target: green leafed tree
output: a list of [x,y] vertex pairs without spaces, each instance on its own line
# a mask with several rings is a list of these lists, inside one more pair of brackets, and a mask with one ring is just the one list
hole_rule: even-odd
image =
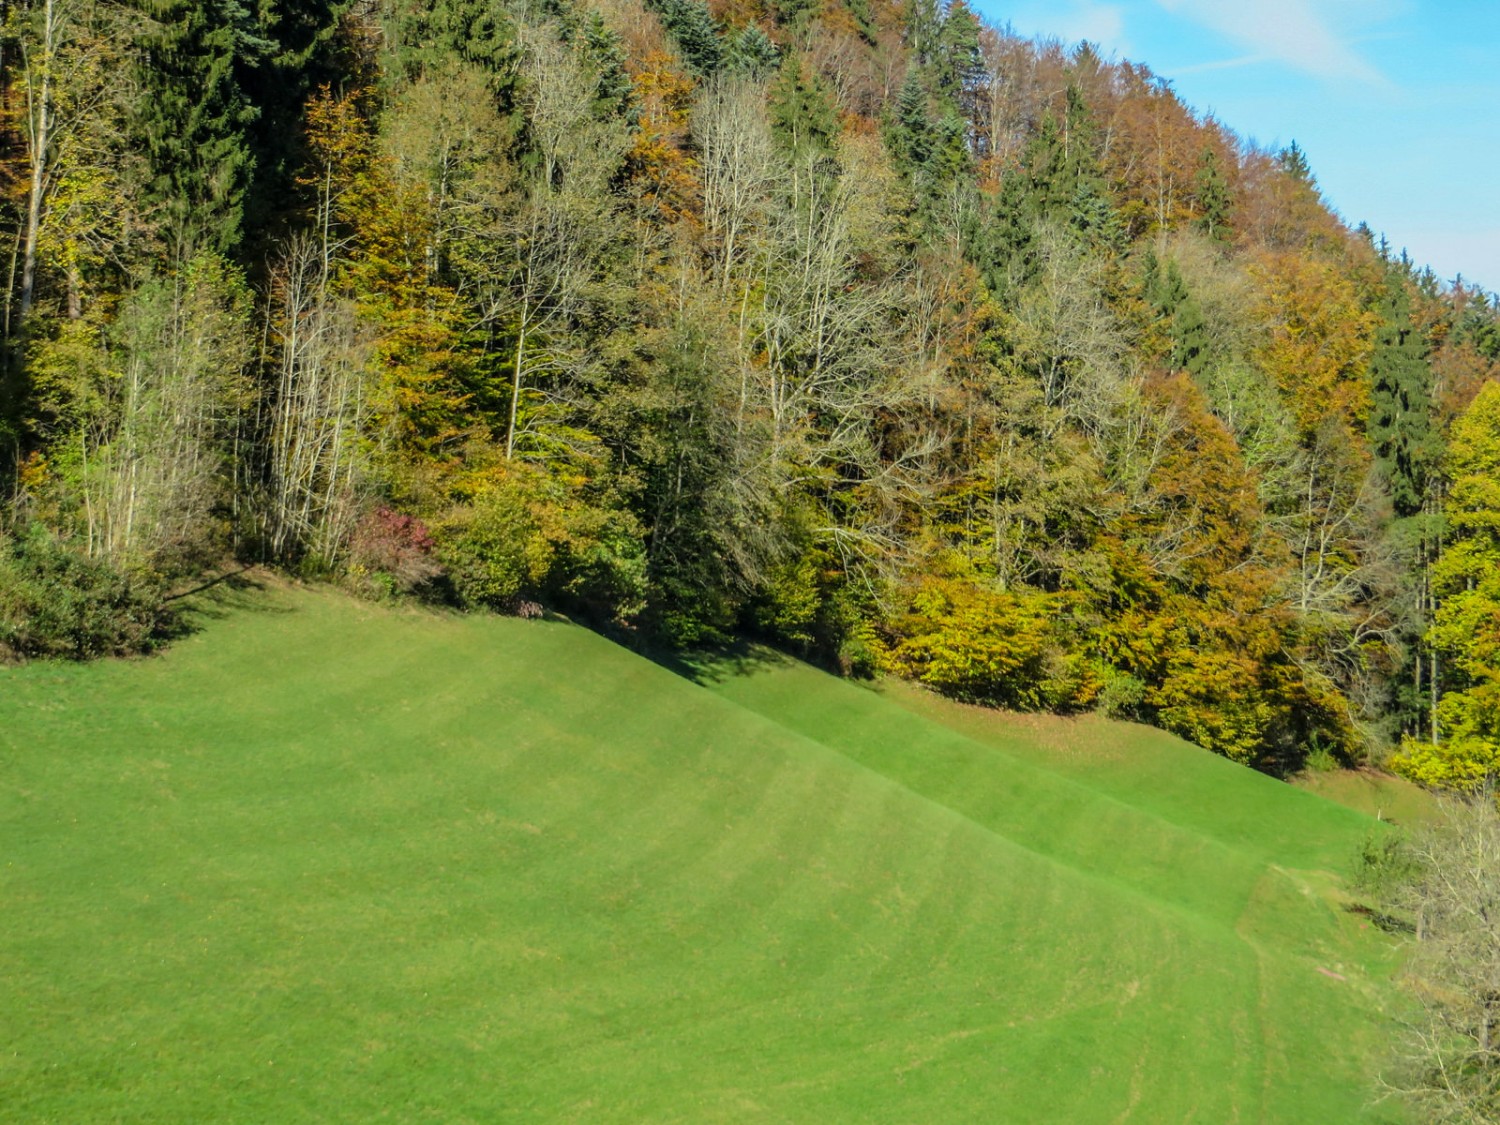
[[1446,466],[1451,485],[1444,509],[1449,539],[1433,568],[1432,581],[1437,605],[1426,643],[1446,661],[1434,744],[1410,739],[1395,760],[1397,770],[1425,784],[1469,790],[1500,773],[1500,383],[1489,382],[1452,428]]

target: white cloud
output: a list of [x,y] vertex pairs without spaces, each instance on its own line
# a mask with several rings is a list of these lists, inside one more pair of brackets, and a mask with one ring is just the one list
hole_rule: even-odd
[[1124,55],[1129,51],[1129,45],[1125,35],[1125,18],[1121,7],[1111,4],[1083,4],[1064,14],[1058,22],[1058,35],[1066,42],[1089,41],[1101,47],[1103,55],[1114,53]]
[[1219,60],[1173,68],[1169,73],[1174,77],[1243,67],[1276,60],[1265,54],[1254,54],[1234,58]]
[[[1007,14],[1008,22],[1022,34],[1054,37],[1069,45],[1085,40],[1095,44],[1103,56],[1127,56],[1132,52],[1125,30],[1125,15],[1123,5],[1116,3],[1097,3],[1092,0],[1076,0],[1064,7],[1054,1],[1045,5],[1026,5]],[[980,4],[987,10],[992,6]]]
[[1225,35],[1250,51],[1250,58],[1231,62],[1274,60],[1325,80],[1351,80],[1384,85],[1384,77],[1354,50],[1347,38],[1330,25],[1318,0],[1156,0],[1161,7]]

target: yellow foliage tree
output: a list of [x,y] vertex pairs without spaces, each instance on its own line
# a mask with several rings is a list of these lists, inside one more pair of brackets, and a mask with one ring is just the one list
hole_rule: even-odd
[[1470,790],[1500,773],[1500,383],[1488,382],[1452,428],[1447,463],[1451,486],[1444,512],[1451,539],[1433,568],[1432,581],[1438,603],[1426,644],[1447,658],[1448,688],[1438,704],[1438,729],[1444,738],[1434,745],[1409,738],[1393,762],[1394,769],[1425,785]]
[[1329,416],[1342,419],[1351,430],[1362,433],[1370,401],[1368,370],[1379,320],[1376,314],[1362,306],[1359,290],[1347,271],[1326,260],[1294,251],[1264,254],[1251,270],[1260,290],[1256,313],[1269,328],[1269,337],[1256,356],[1260,365],[1270,375],[1286,397],[1305,436],[1312,435]]

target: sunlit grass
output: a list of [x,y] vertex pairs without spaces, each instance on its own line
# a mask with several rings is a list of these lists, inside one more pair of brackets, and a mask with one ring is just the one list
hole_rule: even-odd
[[0,1119],[21,1121],[1308,1122],[1367,1120],[1365,1072],[1379,1037],[1386,941],[1337,906],[1336,875],[1373,821],[1140,728],[1100,724],[1087,737],[1117,743],[1118,764],[1067,759],[1021,729],[838,681],[793,663],[752,666],[700,687],[572,625],[392,612],[324,593],[272,591],[242,595],[222,619],[155,660],[0,670]]

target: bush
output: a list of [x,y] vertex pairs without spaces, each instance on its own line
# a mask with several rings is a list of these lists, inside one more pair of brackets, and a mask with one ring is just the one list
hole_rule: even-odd
[[1125,720],[1139,719],[1148,686],[1137,677],[1107,664],[1097,663],[1092,666],[1093,677],[1098,681],[1098,692],[1094,702],[1095,709],[1107,718]]
[[433,530],[436,552],[462,605],[515,612],[525,603],[551,603],[579,609],[593,615],[619,619],[630,617],[642,609],[645,580],[644,550],[630,516],[617,510],[590,505],[573,491],[532,468],[515,466],[491,474],[469,503],[458,506]]
[[11,659],[57,657],[79,660],[142,653],[158,648],[178,630],[179,618],[165,600],[165,589],[155,577],[126,575],[101,560],[91,559],[38,528],[14,540],[0,534],[0,655]]
[[748,611],[755,628],[776,643],[846,674],[867,679],[877,671],[883,648],[872,622],[878,613],[873,598],[860,583],[852,583],[837,559],[825,547],[809,546],[772,568]]
[[415,593],[432,584],[444,571],[434,555],[435,542],[427,527],[420,520],[383,506],[366,514],[358,523],[351,539],[348,577],[362,592],[387,595]]
[[1026,710],[1074,708],[1091,702],[1098,688],[1084,665],[1067,654],[1055,631],[1063,603],[1058,597],[1032,591],[1013,593],[993,590],[966,576],[924,578],[912,589],[908,611],[890,622],[891,642],[884,661],[889,670],[962,700]]
[[1456,737],[1434,744],[1407,736],[1403,741],[1400,750],[1389,762],[1394,772],[1428,788],[1473,793],[1500,777],[1500,745],[1488,739],[1472,737]]

